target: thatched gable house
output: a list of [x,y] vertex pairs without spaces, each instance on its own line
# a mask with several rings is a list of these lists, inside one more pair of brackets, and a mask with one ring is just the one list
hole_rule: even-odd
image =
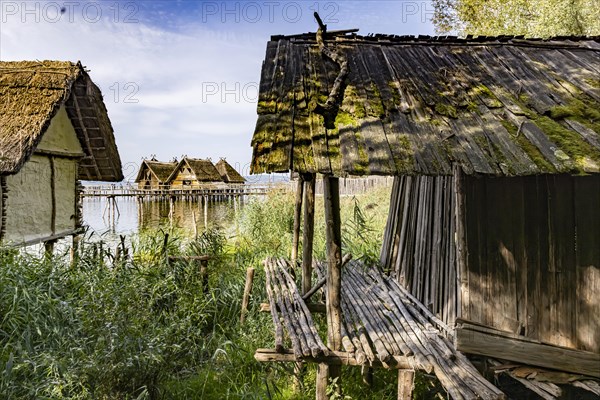
[[[330,195],[337,189],[336,178],[351,175],[396,175],[381,261],[414,296],[453,328],[457,347],[463,351],[600,377],[600,244],[600,57],[600,38],[559,38],[543,41],[509,37],[477,38],[328,35],[320,43],[313,34],[271,37],[263,64],[258,107],[259,116],[253,139],[252,173],[296,171],[309,180],[317,173],[325,174]],[[335,278],[341,262],[328,261]],[[333,280],[327,293],[340,291]]]
[[244,183],[246,182],[245,178],[238,173],[224,158],[221,158],[215,166],[219,173],[222,179],[226,183]]
[[198,187],[210,183],[223,183],[221,176],[212,162],[208,159],[199,159],[191,158],[186,156],[180,161],[171,174],[167,181],[171,189],[177,189]]
[[135,180],[139,189],[150,189],[154,190],[159,189],[166,189],[169,187],[168,180],[170,176],[179,164],[177,161],[167,162],[160,162],[153,158],[143,160]]
[[30,243],[50,240],[74,233],[80,226],[78,180],[119,181],[123,179],[121,163],[115,142],[113,131],[99,88],[92,82],[87,72],[80,63],[49,61],[37,62],[0,62],[0,169],[1,213],[0,241],[16,243]]

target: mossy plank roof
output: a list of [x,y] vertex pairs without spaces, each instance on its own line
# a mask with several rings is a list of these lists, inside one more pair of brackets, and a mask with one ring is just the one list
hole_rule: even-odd
[[0,61],[0,174],[13,174],[18,172],[34,151],[58,110],[64,106],[81,144],[85,155],[79,164],[80,180],[119,181],[123,179],[122,167],[111,124],[100,90],[93,82],[82,64],[62,61],[22,61],[16,62]]
[[482,37],[459,39],[452,37],[437,37],[330,35],[324,42],[346,57],[349,69],[333,126],[326,127],[318,106],[326,101],[340,67],[320,53],[314,33],[290,36],[274,36],[268,44],[261,78],[258,107],[258,119],[251,144],[253,148],[252,173],[293,171],[337,175],[446,175],[452,173],[452,166],[457,164],[468,174],[507,176],[564,173],[579,174],[600,173],[600,37],[565,37],[542,40],[513,37]]

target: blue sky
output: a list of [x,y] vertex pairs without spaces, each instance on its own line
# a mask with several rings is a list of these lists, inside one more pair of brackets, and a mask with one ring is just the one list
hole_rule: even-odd
[[337,29],[360,28],[359,33],[435,34],[430,20],[434,7],[427,1],[192,1],[185,0],[157,1],[92,1],[84,0],[62,1],[24,1],[0,0],[0,60],[79,60],[89,69],[92,79],[101,87],[113,126],[127,179],[134,177],[142,157],[153,155],[166,160],[186,154],[193,157],[218,159],[223,156],[246,175],[251,156],[250,142],[256,120],[257,89],[267,42],[271,35],[303,33],[316,30],[313,12],[318,11],[330,30]]

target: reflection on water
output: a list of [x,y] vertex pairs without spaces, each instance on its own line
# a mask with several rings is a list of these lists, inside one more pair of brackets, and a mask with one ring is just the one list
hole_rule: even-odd
[[203,204],[195,201],[181,200],[173,202],[173,209],[172,218],[169,218],[170,210],[169,200],[147,200],[141,203],[132,197],[116,197],[117,210],[112,210],[107,198],[83,198],[83,212],[84,224],[89,226],[90,230],[101,236],[106,240],[118,237],[118,235],[130,235],[145,229],[162,227],[171,225],[193,233],[195,220],[197,229],[200,233],[205,227],[219,226],[224,228],[233,221],[237,207],[233,202],[229,201],[209,203],[205,211]]

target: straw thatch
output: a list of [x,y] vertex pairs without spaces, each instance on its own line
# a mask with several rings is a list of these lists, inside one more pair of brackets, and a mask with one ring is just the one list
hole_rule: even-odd
[[218,163],[215,166],[218,171],[224,182],[229,183],[245,183],[246,180],[222,157]]
[[143,178],[144,171],[149,170],[154,176],[159,184],[163,184],[167,182],[170,176],[178,165],[179,164],[177,161],[167,162],[161,162],[154,159],[149,160],[144,160],[141,165],[135,180],[136,183],[140,182]]
[[[338,75],[343,69],[320,51],[314,34],[271,37],[262,70],[258,107],[259,116],[252,142],[253,152],[251,173],[294,171],[337,175],[451,175],[453,165],[459,165],[465,173],[504,176],[569,173],[600,173],[600,78],[600,38],[567,37],[550,39],[546,41],[513,37],[485,37],[461,39],[454,37],[420,37],[336,35],[325,36],[325,45],[347,61],[347,74]],[[340,96],[333,96],[335,108],[328,106],[335,83],[343,76]]]
[[170,184],[177,176],[182,167],[187,166],[191,169],[192,173],[198,182],[223,182],[221,176],[212,162],[208,159],[196,159],[188,157],[183,157],[168,179]]
[[22,62],[0,62],[0,174],[13,174],[18,172],[34,151],[58,110],[64,105],[85,154],[80,163],[80,179],[87,180],[118,181],[123,179],[121,163],[115,141],[112,128],[100,90],[92,81],[81,63],[54,61],[24,61]]

